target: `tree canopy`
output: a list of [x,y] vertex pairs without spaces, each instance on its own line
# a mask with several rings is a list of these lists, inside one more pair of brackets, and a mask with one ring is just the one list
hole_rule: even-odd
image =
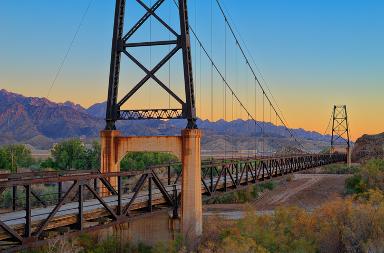
[[99,169],[100,165],[100,145],[96,142],[92,143],[92,147],[87,148],[85,144],[78,139],[72,139],[70,140],[64,141],[54,146],[51,152],[53,160],[48,160],[41,164],[42,167],[46,166],[50,166],[59,169],[67,170],[72,169],[82,169],[86,170],[93,169]]
[[9,170],[13,172],[16,172],[18,168],[24,168],[28,167],[32,165],[34,161],[31,155],[31,150],[26,147],[25,145],[17,144],[13,144],[11,145],[7,145],[1,148],[0,149],[0,169],[7,170]]

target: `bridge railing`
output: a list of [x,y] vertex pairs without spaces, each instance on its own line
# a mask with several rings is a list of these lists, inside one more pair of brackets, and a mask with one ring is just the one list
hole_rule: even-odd
[[213,162],[202,166],[202,183],[204,187],[203,191],[205,195],[212,196],[218,193],[225,192],[229,189],[235,189],[253,183],[270,179],[287,174],[325,165],[333,163],[346,161],[346,154],[309,154],[307,155],[300,155],[277,157],[265,157],[257,159],[243,159],[235,161],[232,160],[219,163]]
[[[143,171],[135,171],[101,174],[97,171],[42,172],[1,175],[0,180],[0,194],[4,203],[5,195],[9,196],[15,188],[18,193],[19,202],[15,204],[13,199],[8,206],[2,206],[0,210],[0,242],[16,246],[17,250],[34,243],[40,242],[47,238],[51,232],[59,228],[65,228],[70,232],[96,229],[104,225],[122,222],[141,214],[163,208],[174,208],[176,216],[180,199],[181,181],[182,172],[180,163],[174,163],[151,167]],[[283,175],[315,167],[346,160],[346,156],[342,154],[327,154],[325,155],[301,155],[285,157],[270,157],[242,159],[210,160],[202,162],[202,191],[205,196],[210,196]],[[48,200],[41,192],[45,188],[53,190]],[[109,178],[117,178],[117,186],[113,187],[109,182]],[[100,192],[103,188],[106,192]]]
[[[160,172],[155,169],[149,169],[144,171],[111,173],[102,174],[95,172],[64,172],[60,174],[50,173],[46,175],[34,173],[4,176],[0,181],[0,188],[3,193],[15,188],[19,191],[19,196],[22,200],[16,208],[9,206],[3,208],[0,214],[0,241],[9,245],[15,244],[18,249],[45,239],[49,232],[57,228],[67,227],[71,232],[76,231],[90,230],[105,223],[121,222],[144,212],[151,212],[159,206],[171,207],[178,206],[174,203],[177,196],[177,187],[168,183],[167,177],[160,176],[165,168],[159,168]],[[55,191],[59,189],[54,198],[51,202],[44,202],[41,195],[37,194],[42,187],[54,187]],[[113,177],[117,178],[118,184],[116,188],[112,187],[108,180]],[[106,189],[107,193],[102,193],[99,189]]]

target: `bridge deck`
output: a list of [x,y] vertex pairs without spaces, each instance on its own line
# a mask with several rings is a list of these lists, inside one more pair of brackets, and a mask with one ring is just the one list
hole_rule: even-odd
[[[0,191],[15,186],[29,187],[36,184],[57,183],[67,182],[71,184],[62,200],[46,207],[26,206],[25,210],[21,210],[0,214],[0,250],[3,243],[17,243],[19,250],[32,242],[43,240],[49,235],[45,233],[65,226],[69,231],[84,231],[97,228],[102,224],[107,224],[117,221],[122,221],[150,211],[154,208],[176,207],[179,197],[175,198],[175,192],[180,193],[181,189],[180,174],[173,175],[172,180],[165,178],[160,178],[158,174],[165,175],[164,166],[137,173],[117,173],[103,174],[87,172],[62,176],[48,174],[35,177],[31,174],[27,179],[10,176],[6,178],[0,176]],[[345,155],[301,155],[303,156],[286,157],[251,160],[211,162],[202,166],[202,193],[206,195],[212,195],[244,186],[249,183],[255,183],[287,174],[331,163],[345,161]],[[121,183],[123,178],[133,180],[134,187],[127,193],[123,193],[121,186],[116,190],[109,188],[107,179],[111,177],[117,177]],[[102,182],[112,196],[102,197],[88,185],[92,180]],[[80,185],[84,185],[84,191],[78,190]],[[89,193],[86,199],[82,197],[85,192]],[[92,191],[96,194],[90,199]],[[157,173],[156,169],[161,169]]]

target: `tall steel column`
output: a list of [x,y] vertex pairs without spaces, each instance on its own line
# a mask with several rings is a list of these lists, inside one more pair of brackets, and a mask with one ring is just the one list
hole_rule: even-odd
[[[109,83],[107,108],[106,115],[106,130],[116,130],[115,122],[119,120],[169,119],[188,119],[187,129],[196,129],[196,119],[195,98],[193,84],[192,63],[188,19],[187,0],[178,0],[179,15],[180,23],[180,35],[155,12],[163,4],[165,0],[157,0],[153,6],[149,7],[141,0],[134,0],[146,10],[146,12],[125,35],[123,31],[125,14],[125,0],[116,0],[115,16],[114,23]],[[180,104],[180,108],[168,109],[159,108],[151,109],[141,109],[123,110],[122,107],[149,79],[152,79]],[[179,50],[182,50],[185,88],[185,102],[155,75]],[[125,55],[141,69],[145,72],[146,76],[139,82],[126,94],[118,101],[119,81],[121,54]],[[158,20],[175,38],[173,40],[159,41],[151,41],[130,43],[129,40],[132,36],[151,16]],[[147,47],[160,46],[162,45],[175,45],[173,49],[152,69],[148,69],[128,51],[129,48],[138,47]]]
[[335,151],[335,147],[338,146],[342,145],[346,145],[347,153],[349,156],[350,148],[350,137],[348,119],[347,110],[346,105],[335,105],[333,109],[333,118],[332,129],[331,150],[332,152]]

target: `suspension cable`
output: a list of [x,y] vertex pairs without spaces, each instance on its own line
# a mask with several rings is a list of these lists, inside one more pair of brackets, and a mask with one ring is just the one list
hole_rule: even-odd
[[51,91],[57,80],[60,74],[61,73],[65,63],[71,51],[75,41],[78,36],[78,35],[88,13],[90,8],[92,5],[94,1],[95,0],[90,0],[83,14],[75,32],[70,43],[64,56],[58,68],[54,78],[48,90],[46,98],[48,99],[50,95]]
[[[250,69],[256,80],[258,84],[269,103],[271,103],[273,109],[277,114],[277,111],[275,107],[272,103],[270,99],[267,95],[264,88],[263,87],[255,72],[248,59],[248,58],[245,53],[244,50],[240,44],[238,39],[231,25],[228,20],[227,16],[224,11],[219,1],[220,0],[215,0],[219,8],[227,23],[231,33],[233,36],[236,42],[236,44],[240,50],[246,62],[246,64]],[[279,113],[278,116],[280,120],[285,127],[286,129],[294,140],[305,150],[304,146],[299,142],[293,133],[288,127],[285,121]]]
[[[255,123],[257,125],[262,129],[260,125],[245,106],[224,77],[224,76],[217,66],[213,60],[212,56],[211,56],[203,45],[202,42],[197,35],[191,25],[188,25],[190,30],[195,38],[198,42],[207,57],[211,63],[212,67],[215,69],[233,95],[233,96],[240,106],[246,113]],[[269,98],[266,94],[264,89],[256,75],[247,57],[244,52],[243,48],[241,47],[232,27],[229,23],[227,18],[218,0],[215,0],[219,6],[220,10],[226,21],[231,33],[234,37],[237,44],[242,54],[246,61],[246,65],[249,67],[259,86],[263,92],[267,100],[271,103]],[[287,126],[287,125],[278,112],[274,106],[272,106],[273,109],[277,114],[280,120],[290,135],[296,142],[298,144],[302,147],[304,152],[306,149],[297,139],[293,134],[293,133]],[[174,4],[178,7],[176,0],[173,0]]]

